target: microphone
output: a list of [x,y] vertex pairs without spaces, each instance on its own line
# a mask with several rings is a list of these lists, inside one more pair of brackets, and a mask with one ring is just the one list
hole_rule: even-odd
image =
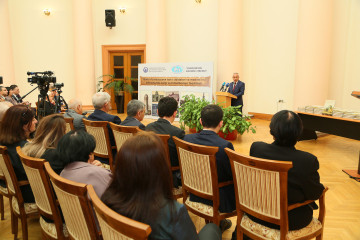
[[230,84],[228,83],[226,83],[225,93],[226,92],[227,92]]
[[223,82],[222,87],[221,85],[220,91],[223,91],[225,86],[225,82]]

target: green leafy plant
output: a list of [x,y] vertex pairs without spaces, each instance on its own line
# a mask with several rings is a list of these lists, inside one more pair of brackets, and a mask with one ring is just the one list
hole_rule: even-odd
[[256,133],[256,132],[255,128],[251,126],[252,124],[249,116],[243,115],[242,114],[240,110],[240,106],[230,106],[228,107],[223,109],[224,116],[223,117],[223,125],[220,130],[224,133],[225,137],[229,133],[233,132],[235,129],[238,133],[243,134],[246,130],[248,133],[250,129],[252,133]]
[[180,107],[179,109],[180,117],[180,125],[181,129],[185,130],[185,125],[189,127],[190,128],[195,128],[197,132],[198,131],[202,130],[203,128],[200,122],[201,111],[203,107],[211,103],[207,100],[202,98],[196,98],[192,93],[191,95],[187,95],[183,96],[183,102]]
[[[127,92],[131,93],[135,90],[134,89],[132,85],[127,83],[123,80],[118,80],[114,78],[116,76],[112,75],[108,75],[110,74],[106,75],[103,75],[99,77],[98,78],[98,85],[97,83],[98,92],[102,90],[101,85],[103,82],[104,84],[104,78],[108,78],[108,79],[107,83],[102,87],[105,89],[112,90],[114,91],[114,95],[117,96],[123,95],[123,92]],[[135,80],[133,78],[125,77],[125,79]]]

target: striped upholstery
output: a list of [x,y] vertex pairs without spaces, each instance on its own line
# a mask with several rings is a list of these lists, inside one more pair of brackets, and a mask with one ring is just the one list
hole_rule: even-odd
[[181,161],[182,173],[184,185],[199,192],[210,195],[213,195],[213,192],[211,174],[209,156],[195,153],[191,152],[179,147],[179,153]]
[[114,138],[116,143],[117,148],[118,152],[120,148],[125,141],[132,136],[133,136],[133,133],[128,133],[117,131],[113,129]]
[[2,169],[4,175],[7,182],[8,190],[10,194],[15,195],[15,190],[13,182],[10,176],[10,174],[6,165],[2,154],[0,154],[0,169]]
[[31,184],[31,188],[34,195],[36,204],[38,208],[47,213],[51,215],[53,215],[48,198],[47,197],[45,188],[39,172],[39,170],[32,168],[28,167],[27,165],[23,164],[26,174],[28,177],[28,179]]
[[242,204],[248,208],[264,215],[278,219],[280,219],[280,180],[279,173],[255,168],[243,165],[239,163],[234,161],[234,168],[236,175],[236,179],[237,183],[240,202]]
[[107,155],[109,154],[107,149],[106,140],[106,136],[103,128],[101,127],[94,127],[85,125],[86,129],[87,132],[95,137],[96,141],[96,147],[94,151],[95,153],[100,154]]
[[71,236],[76,239],[91,239],[89,232],[79,199],[76,195],[73,195],[60,189],[57,185],[53,183],[53,187],[60,203],[61,207],[67,226],[68,231]]
[[122,234],[118,231],[112,228],[101,216],[97,211],[95,211],[97,216],[98,222],[99,222],[103,238],[105,239],[118,240],[131,240],[134,238],[130,238]]

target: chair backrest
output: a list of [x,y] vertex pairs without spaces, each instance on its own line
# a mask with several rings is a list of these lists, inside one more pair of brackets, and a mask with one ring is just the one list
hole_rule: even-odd
[[129,138],[139,132],[140,129],[138,127],[134,126],[123,126],[119,125],[109,122],[109,124],[113,132],[114,137],[117,151],[119,151],[119,150],[124,142]]
[[16,197],[18,201],[19,204],[22,204],[24,202],[23,199],[20,189],[19,184],[11,162],[10,158],[8,154],[7,149],[5,146],[0,146],[0,167],[5,177],[9,194]]
[[288,211],[287,188],[288,171],[292,166],[292,162],[288,161],[279,161],[262,159],[248,156],[237,153],[234,151],[227,148],[225,150],[230,160],[234,180],[238,218],[241,219],[243,211],[249,214],[265,221],[280,225],[280,229],[287,229],[288,223]]
[[33,158],[26,155],[22,152],[20,147],[17,147],[17,152],[21,160],[23,165],[31,187],[32,191],[34,195],[36,204],[41,215],[49,219],[53,220],[55,225],[56,231],[56,236],[61,239],[64,238],[63,231],[63,223],[61,217],[59,208],[56,202],[56,198],[52,188],[50,180],[44,166],[45,160],[43,159]]
[[75,119],[71,118],[64,118],[64,119],[66,123],[66,133],[70,132],[70,131],[75,129],[74,127],[73,120]]
[[162,141],[164,145],[165,152],[166,154],[167,160],[172,171],[174,170],[178,170],[179,169],[178,165],[177,167],[172,167],[171,164],[170,156],[169,152],[168,141],[170,139],[170,135],[168,134],[156,134]]
[[218,181],[215,155],[218,151],[218,147],[213,147],[194,144],[184,141],[176,137],[172,137],[175,143],[177,148],[179,158],[179,162],[182,180],[182,187],[187,191],[195,195],[214,201],[214,206],[219,200],[219,196]]
[[109,135],[108,129],[107,125],[108,126],[109,122],[105,121],[92,121],[84,119],[83,120],[84,124],[87,132],[95,137],[96,141],[96,147],[94,151],[94,155],[100,157],[109,159],[109,164],[111,168],[112,166],[113,159],[112,157],[112,153]]
[[127,239],[146,240],[151,232],[151,227],[148,225],[131,219],[121,215],[117,213],[105,205],[99,198],[94,190],[93,185],[87,185],[89,195],[96,213],[98,219],[102,234],[104,240],[123,240]]
[[72,239],[100,239],[100,236],[97,230],[97,227],[95,217],[87,192],[86,184],[78,183],[71,181],[61,177],[54,172],[48,162],[45,163],[45,168],[49,176],[56,194],[62,210],[65,220],[66,225],[69,233]]

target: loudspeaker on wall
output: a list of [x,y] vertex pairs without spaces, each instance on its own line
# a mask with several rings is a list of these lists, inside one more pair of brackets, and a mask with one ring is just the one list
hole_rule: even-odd
[[115,10],[110,9],[106,9],[108,10],[105,10],[105,20],[106,26],[111,28],[116,26],[115,14]]

